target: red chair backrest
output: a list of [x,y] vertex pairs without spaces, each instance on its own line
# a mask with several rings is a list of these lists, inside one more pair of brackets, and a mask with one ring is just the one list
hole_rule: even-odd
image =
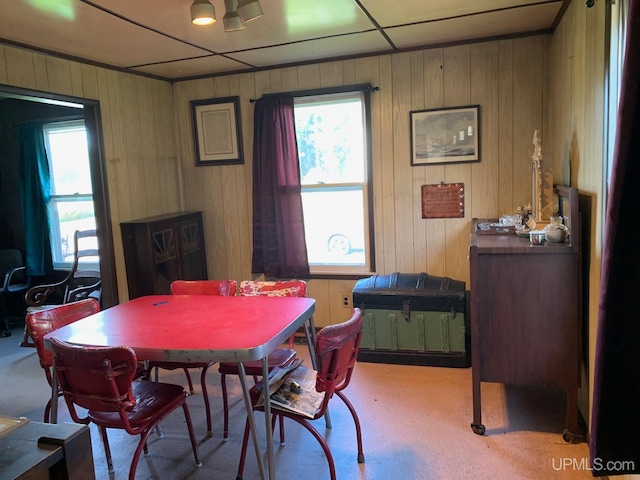
[[73,416],[73,404],[92,410],[116,412],[124,412],[137,404],[130,384],[134,379],[137,367],[137,358],[135,352],[130,348],[125,346],[111,347],[94,347],[70,344],[52,337],[50,343],[53,353],[56,371],[62,392]]
[[53,356],[51,352],[45,348],[44,341],[44,336],[49,333],[55,330],[100,311],[100,306],[97,300],[91,298],[76,302],[48,307],[44,309],[35,311],[28,313],[26,320],[27,328],[36,348],[42,368],[44,368],[50,382],[50,369],[53,364]]
[[318,369],[316,384],[317,391],[327,393],[326,398],[330,398],[334,391],[340,391],[348,385],[358,355],[363,326],[362,316],[360,308],[354,308],[350,319],[343,323],[324,327],[317,333],[315,345]]
[[291,280],[287,281],[240,281],[240,296],[278,296],[301,297],[305,297],[307,292],[307,282],[300,280]]
[[237,282],[234,280],[195,280],[191,281],[183,280],[176,280],[171,283],[171,293],[175,295],[207,295],[230,296],[235,296],[237,291]]

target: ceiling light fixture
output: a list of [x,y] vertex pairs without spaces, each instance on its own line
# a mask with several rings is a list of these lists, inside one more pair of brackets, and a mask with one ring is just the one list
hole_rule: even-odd
[[194,1],[190,8],[192,23],[196,25],[208,25],[212,24],[216,22],[215,10],[213,5],[207,0],[194,0]]
[[229,32],[238,31],[246,29],[246,26],[241,21],[237,11],[238,0],[224,0],[225,6],[225,14],[223,20],[224,28],[225,32]]
[[245,23],[249,21],[259,17],[263,15],[263,11],[259,2],[259,0],[240,0],[237,7],[237,12],[242,23]]

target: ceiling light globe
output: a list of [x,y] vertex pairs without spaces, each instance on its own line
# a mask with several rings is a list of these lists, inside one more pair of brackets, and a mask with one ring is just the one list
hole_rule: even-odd
[[258,0],[239,0],[237,11],[241,21],[244,23],[259,17],[263,15],[263,11],[260,4]]
[[190,8],[192,23],[196,25],[208,25],[212,24],[216,22],[215,10],[213,5],[207,0],[194,0],[194,1]]

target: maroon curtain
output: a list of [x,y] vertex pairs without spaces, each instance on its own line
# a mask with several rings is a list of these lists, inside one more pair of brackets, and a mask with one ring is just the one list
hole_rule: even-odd
[[264,97],[256,101],[254,117],[253,182],[253,240],[252,273],[264,273],[266,277],[285,278],[309,278],[309,270],[302,207],[298,152],[295,131],[293,96],[278,96],[276,97]]
[[603,249],[598,331],[595,364],[595,378],[591,426],[590,453],[594,476],[640,473],[640,240],[637,216],[640,205],[640,71],[640,11],[638,3],[630,0],[625,60],[623,70],[615,147],[606,221],[606,234]]

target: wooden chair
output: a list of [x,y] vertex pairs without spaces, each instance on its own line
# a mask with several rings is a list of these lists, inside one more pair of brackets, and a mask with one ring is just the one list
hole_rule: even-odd
[[0,333],[0,337],[7,337],[11,335],[7,309],[5,303],[8,298],[22,294],[30,288],[31,280],[26,272],[26,268],[21,250],[15,249],[2,249],[0,252],[0,322],[2,322],[4,328]]
[[[28,313],[26,317],[26,328],[29,335],[32,339],[36,348],[41,366],[45,372],[46,377],[50,387],[52,384],[52,378],[53,356],[52,352],[45,348],[44,339],[45,335],[57,329],[83,318],[100,311],[100,306],[96,299],[86,299],[76,302],[57,306],[44,310]],[[49,419],[51,406],[51,398],[49,398],[45,407],[44,418],[44,423],[49,423]]]
[[[289,281],[241,281],[239,292],[241,296],[306,297],[307,283],[301,280],[291,280]],[[221,384],[223,400],[224,429],[223,438],[228,439],[228,400],[226,382],[226,375],[239,375],[237,364],[232,362],[222,362],[218,365],[221,376]],[[294,334],[289,338],[289,348],[280,348],[269,354],[268,361],[269,372],[277,367],[283,367],[293,362],[296,357],[296,352],[293,348],[294,340]],[[255,382],[262,374],[262,361],[244,362],[245,374],[253,377]],[[281,444],[284,444],[284,433],[282,422],[280,426]]]
[[[171,292],[175,295],[212,295],[235,296],[237,289],[237,282],[233,280],[197,280],[191,281],[177,280],[171,283]],[[152,370],[155,369],[156,375],[155,379],[158,380],[158,368],[170,370],[180,369],[184,370],[188,383],[191,395],[194,392],[193,383],[188,369],[193,368],[201,368],[201,384],[206,411],[207,427],[207,436],[212,437],[212,424],[209,399],[206,384],[206,376],[208,368],[214,363],[196,362],[191,362],[187,363],[179,362],[161,362],[156,361],[148,363],[147,378],[149,378]]]
[[[145,381],[134,381],[138,363],[135,352],[127,346],[111,347],[94,347],[74,345],[52,338],[50,343],[53,353],[55,369],[66,404],[74,421],[83,424],[93,423],[98,426],[103,440],[109,473],[113,474],[113,466],[107,434],[107,428],[121,429],[132,435],[140,435],[140,439],[134,453],[129,472],[129,480],[134,480],[139,458],[143,450],[147,453],[147,440],[154,427],[180,406],[183,410],[195,460],[196,468],[202,465],[198,455],[196,441],[187,402],[187,393],[182,386],[170,384]],[[86,409],[86,415],[81,417],[76,409],[76,405]]]
[[[318,368],[316,380],[316,391],[325,393],[321,405],[311,420],[316,420],[323,417],[334,394],[342,399],[352,416],[355,425],[358,455],[357,459],[358,463],[364,463],[364,456],[360,423],[355,409],[343,392],[348,385],[350,381],[356,361],[362,333],[362,317],[360,309],[354,308],[350,319],[343,323],[324,327],[316,334],[315,345]],[[272,410],[274,415],[292,419],[308,430],[319,442],[326,456],[329,466],[331,480],[336,480],[335,464],[329,447],[325,439],[307,419],[300,414],[285,410]],[[242,480],[249,435],[249,424],[246,422],[238,472],[236,480]],[[257,407],[256,403],[260,395],[259,387],[255,386],[250,391],[254,409],[262,411],[264,407]]]
[[[95,262],[99,262],[96,230],[89,230],[85,231],[74,231],[74,258],[71,268],[63,279],[57,282],[32,286],[25,294],[25,301],[27,308],[27,314],[48,308],[52,305],[65,304],[78,301],[90,297],[100,301],[101,293],[101,282],[100,271],[93,268],[86,268],[85,259],[92,258]],[[28,333],[26,328],[21,346],[33,346],[29,341]]]

